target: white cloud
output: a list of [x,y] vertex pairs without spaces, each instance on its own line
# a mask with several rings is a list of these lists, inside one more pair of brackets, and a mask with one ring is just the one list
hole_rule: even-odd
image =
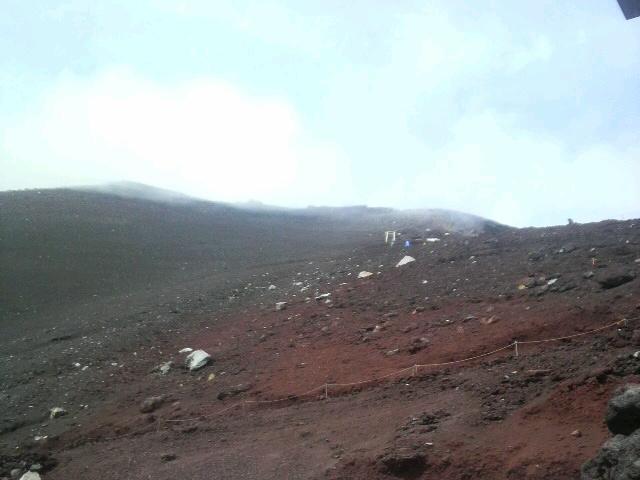
[[456,123],[452,139],[443,148],[423,150],[424,166],[410,176],[403,172],[403,177],[391,182],[389,189],[372,199],[373,203],[421,207],[431,205],[477,213],[513,226],[544,225],[561,222],[570,217],[578,221],[594,221],[606,218],[632,218],[638,216],[640,201],[640,148],[634,144],[627,148],[585,142],[578,150],[571,150],[557,140],[519,129],[514,118],[489,111],[464,116]]
[[241,201],[251,198],[292,205],[311,203],[337,203],[349,201],[350,175],[348,162],[337,148],[329,143],[316,141],[305,132],[296,112],[285,100],[252,96],[227,83],[211,78],[204,78],[169,86],[156,84],[125,70],[111,70],[91,78],[68,76],[62,79],[38,102],[11,126],[0,139],[1,162],[6,164],[0,188],[37,187],[92,183],[123,179],[134,180],[218,200]]

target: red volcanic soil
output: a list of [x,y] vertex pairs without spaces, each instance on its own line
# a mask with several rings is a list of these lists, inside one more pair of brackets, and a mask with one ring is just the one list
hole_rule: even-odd
[[[44,464],[44,479],[98,478],[103,479],[360,479],[476,479],[578,479],[580,467],[609,436],[602,417],[611,391],[621,384],[639,379],[640,363],[632,354],[640,348],[640,303],[639,294],[640,223],[628,221],[540,229],[506,230],[470,236],[429,232],[441,242],[416,243],[407,249],[364,243],[350,251],[274,268],[252,269],[220,295],[215,311],[182,307],[168,326],[146,326],[134,349],[129,342],[97,368],[70,372],[88,407],[66,402],[67,417],[4,429],[1,476],[20,462]],[[513,347],[466,362],[394,373],[417,364],[442,363],[475,356],[519,342],[583,334],[569,339],[519,345],[517,357]],[[177,352],[184,347],[207,350],[213,363],[194,373],[181,368],[185,355]],[[141,403],[152,395],[164,397],[156,409],[141,413]],[[33,392],[33,405],[40,411],[55,405]],[[396,269],[396,263],[407,253],[417,261]],[[154,368],[167,361],[175,362],[166,376]],[[625,280],[613,288],[607,279],[622,275]],[[627,320],[594,333],[590,331],[623,319]],[[286,309],[275,310],[275,302],[288,301]],[[58,374],[65,387],[67,366]],[[361,269],[375,274],[358,280]]]

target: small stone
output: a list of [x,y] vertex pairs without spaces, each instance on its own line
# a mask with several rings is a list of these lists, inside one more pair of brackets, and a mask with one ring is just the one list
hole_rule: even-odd
[[36,472],[26,472],[26,473],[21,476],[23,477],[20,477],[20,480],[41,480],[41,476]]
[[162,375],[166,375],[170,370],[173,363],[172,361],[168,361],[160,366],[159,369],[159,370]]
[[285,310],[287,307],[287,302],[276,302],[275,306],[275,310],[278,311]]
[[410,263],[415,262],[415,258],[412,257],[407,255],[408,256],[404,256],[396,265],[396,267],[404,266],[405,265]]
[[144,400],[140,406],[140,413],[150,413],[158,409],[165,401],[166,397],[164,396],[152,396]]
[[535,287],[536,285],[536,279],[532,277],[526,277],[519,282],[518,289],[522,290]]
[[50,410],[50,418],[53,419],[61,417],[67,414],[67,411],[63,408],[59,407],[55,407],[51,409]]
[[22,469],[16,468],[11,470],[10,475],[11,479],[16,480],[18,480],[20,477],[22,473]]
[[177,455],[173,453],[165,453],[161,455],[161,460],[164,462],[168,462],[173,461],[177,459]]
[[194,349],[187,347],[182,349],[178,352],[182,354],[186,353],[189,353],[193,351],[193,350]]
[[500,319],[498,316],[494,315],[493,315],[488,318],[484,318],[479,322],[485,325],[490,325],[495,323],[499,321]]
[[190,371],[194,371],[202,368],[207,365],[211,361],[211,357],[208,353],[203,350],[195,350],[188,355],[185,360],[185,365]]
[[571,436],[578,438],[582,436],[582,432],[579,430],[577,429],[571,432]]
[[358,278],[365,278],[369,277],[373,275],[373,273],[368,271],[362,271],[358,273]]
[[277,288],[276,285],[271,284],[271,285],[268,286],[268,290],[275,290]]

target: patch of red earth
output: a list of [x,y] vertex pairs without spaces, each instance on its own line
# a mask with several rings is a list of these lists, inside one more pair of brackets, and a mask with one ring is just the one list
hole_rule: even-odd
[[[328,383],[346,383],[373,380],[413,365],[446,362],[479,355],[511,344],[515,340],[534,340],[575,334],[603,326],[603,317],[562,303],[548,302],[541,304],[516,299],[489,304],[485,303],[450,302],[441,305],[439,309],[407,312],[390,309],[392,315],[374,311],[332,307],[316,301],[291,305],[286,311],[267,311],[258,316],[241,316],[230,320],[193,340],[223,357],[233,355],[233,345],[243,344],[236,349],[243,351],[241,362],[251,366],[253,392],[266,399],[298,395]],[[520,345],[519,352],[524,355],[544,347],[537,345]],[[442,367],[421,368],[422,374]],[[512,355],[513,351],[508,349],[496,355]],[[342,292],[338,291],[333,295],[339,303]],[[350,292],[350,296],[362,296],[361,292]],[[464,320],[470,314],[475,318]],[[608,318],[608,322],[619,320]]]

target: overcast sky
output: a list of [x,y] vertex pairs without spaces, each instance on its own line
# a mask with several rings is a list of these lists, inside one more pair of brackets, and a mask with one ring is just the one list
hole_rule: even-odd
[[443,1],[288,1],[140,0],[106,1],[2,0],[0,33],[0,190],[87,184],[118,180],[137,181],[214,200],[241,201],[252,199],[286,206],[366,204],[375,206],[449,208],[475,213],[515,226],[559,224],[571,217],[578,221],[640,217],[640,19],[625,21],[615,0]]

